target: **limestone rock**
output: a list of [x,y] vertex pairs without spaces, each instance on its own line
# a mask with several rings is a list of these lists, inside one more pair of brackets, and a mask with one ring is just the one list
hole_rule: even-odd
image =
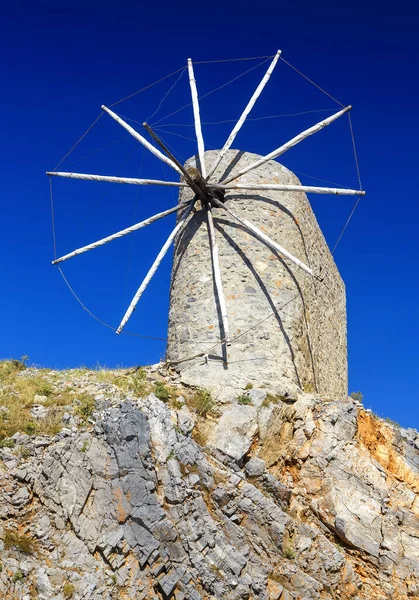
[[[300,393],[296,402],[278,401],[269,406],[222,404],[205,420],[188,407],[188,391],[180,386],[186,402],[165,404],[151,394],[145,398],[125,398],[117,388],[105,388],[88,373],[74,378],[71,385],[101,398],[92,423],[56,437],[14,434],[14,448],[0,448],[0,548],[1,554],[0,597],[64,600],[64,589],[72,590],[74,599],[112,600],[116,598],[218,600],[258,599],[319,600],[414,600],[419,597],[419,435],[414,429],[404,430],[382,421],[353,401],[325,401],[311,393]],[[259,412],[272,407],[263,437],[258,433]],[[161,366],[146,372],[149,378],[166,376]],[[23,553],[21,547],[32,548],[32,553]],[[196,433],[199,426],[208,437]]]
[[252,406],[248,405],[233,405],[225,410],[218,422],[211,432],[208,441],[208,445],[211,446],[240,463],[250,448],[252,441],[258,430],[256,409]]

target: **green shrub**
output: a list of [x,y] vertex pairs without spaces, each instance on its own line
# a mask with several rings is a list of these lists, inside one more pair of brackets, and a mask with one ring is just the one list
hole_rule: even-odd
[[203,388],[198,388],[195,392],[194,396],[190,401],[191,406],[194,408],[198,415],[202,417],[206,417],[209,412],[214,408],[215,402],[212,396],[210,391]]
[[359,391],[357,392],[352,392],[350,395],[351,398],[361,403],[363,402],[363,394]]
[[0,448],[13,448],[15,445],[15,440],[10,438],[6,438],[8,439],[1,440],[0,443]]
[[93,412],[95,408],[95,401],[93,397],[87,394],[84,394],[78,397],[79,403],[76,407],[75,414],[81,417],[85,422],[90,417]]
[[170,399],[171,395],[170,391],[164,382],[160,381],[156,381],[154,384],[154,393],[158,399],[159,399],[164,402],[166,402]]
[[253,388],[253,384],[250,382],[246,384],[245,389],[246,390],[254,389]]
[[15,572],[12,577],[12,582],[15,583],[20,581],[24,579],[24,575],[22,571],[19,570]]
[[37,431],[38,427],[36,422],[32,421],[28,421],[25,427],[25,432],[29,435],[34,435]]
[[237,403],[241,405],[246,405],[251,404],[251,400],[250,397],[245,394],[243,394],[237,397]]
[[46,396],[50,396],[53,394],[53,390],[52,385],[45,381],[41,381],[37,386],[35,392],[37,395]]
[[290,545],[283,550],[283,554],[285,558],[292,560],[294,559],[296,555],[294,551]]

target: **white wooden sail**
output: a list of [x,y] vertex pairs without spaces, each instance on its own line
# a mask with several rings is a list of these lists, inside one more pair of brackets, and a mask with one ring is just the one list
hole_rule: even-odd
[[192,202],[186,209],[181,218],[167,239],[152,265],[130,304],[119,326],[116,331],[117,335],[121,332],[135,309],[142,295],[158,268],[173,241],[176,236],[184,226],[187,218],[193,208],[194,202]]
[[216,240],[211,207],[207,206],[207,221],[210,243],[210,247],[212,259],[213,272],[220,309],[224,333],[224,338],[228,346],[231,345],[228,319],[226,303],[223,288],[219,263],[219,256],[218,245]]
[[188,187],[188,183],[148,179],[144,179],[125,177],[107,176],[91,174],[68,172],[56,172],[54,171],[45,173],[49,176],[53,176],[74,179],[96,181],[117,183],[120,184],[147,185],[155,185],[179,187]]
[[225,185],[238,178],[244,174],[260,166],[270,160],[272,160],[283,154],[290,149],[305,139],[329,125],[351,109],[353,107],[349,106],[329,117],[321,121],[293,138],[275,150],[251,164],[242,169],[237,173],[232,175],[227,179],[221,182],[221,183]]
[[101,246],[149,225],[155,221],[175,212],[181,210],[187,206],[187,203],[182,203],[168,210],[158,213],[147,219],[104,238],[75,250],[63,256],[52,261],[52,264],[57,264],[78,255]]
[[267,244],[268,246],[277,251],[299,267],[311,275],[315,277],[313,270],[300,260],[294,256],[284,248],[270,238],[258,228],[249,221],[240,217],[235,213],[229,209],[226,205],[215,198],[212,198],[212,202],[216,204],[218,207],[222,208],[236,220],[240,223],[247,229],[253,232],[255,236]]
[[281,50],[278,50],[268,69],[255,91],[233,129],[211,168],[207,176],[209,180],[216,169],[227,151],[233,143],[237,135],[260,95],[268,82],[281,54]]
[[206,178],[206,171],[204,154],[205,150],[200,117],[200,113],[197,90],[193,67],[191,59],[189,57],[188,62],[188,68],[189,78],[192,100],[194,118],[195,130],[197,140],[199,161],[200,161],[201,173],[204,179]]
[[300,192],[320,194],[345,195],[365,195],[366,192],[362,190],[355,190],[343,188],[337,188],[319,187],[299,185],[266,184],[251,184],[244,183],[242,184],[233,184],[229,185],[215,184],[211,184],[211,187],[227,190],[272,190],[294,192]]
[[101,108],[108,114],[127,131],[138,141],[150,151],[154,155],[164,162],[180,174],[181,172],[175,164],[167,157],[163,154],[149,142],[140,134],[120,117],[106,106],[102,105]]

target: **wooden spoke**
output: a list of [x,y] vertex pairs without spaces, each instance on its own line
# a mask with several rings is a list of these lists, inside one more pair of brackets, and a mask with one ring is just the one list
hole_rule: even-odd
[[169,159],[165,156],[156,148],[151,144],[133,128],[128,124],[120,117],[115,113],[108,108],[102,104],[102,109],[107,113],[118,123],[127,131],[138,141],[144,146],[154,155],[167,164],[176,171],[180,174],[180,171],[176,165]]
[[136,293],[123,318],[116,332],[119,335],[134,311],[142,295],[158,268],[169,248],[173,240],[186,223],[186,220],[194,205],[195,201],[193,201],[186,209],[181,218],[167,239]]
[[231,346],[229,331],[229,327],[227,311],[220,270],[218,246],[216,240],[214,227],[211,207],[207,205],[207,220],[210,243],[210,247],[211,253],[214,278],[221,314],[224,337],[227,346]]
[[300,192],[320,194],[345,195],[365,195],[366,192],[361,190],[355,190],[343,188],[336,188],[318,187],[298,185],[267,184],[250,184],[244,183],[242,184],[223,185],[219,184],[211,184],[212,187],[224,190],[273,190],[295,192]]
[[241,170],[236,174],[234,174],[227,179],[221,182],[221,184],[225,185],[236,179],[246,173],[260,166],[268,161],[276,158],[284,153],[305,139],[329,125],[351,109],[353,107],[349,106],[331,116],[321,121],[315,125],[296,136],[286,143],[275,150],[246,167]]
[[143,179],[124,177],[104,176],[100,175],[79,173],[65,172],[47,172],[47,176],[53,176],[73,179],[97,181],[117,183],[122,184],[145,185],[155,185],[179,187],[187,187],[187,183],[175,182],[170,182],[161,180]]
[[176,164],[181,171],[185,179],[193,190],[201,199],[205,200],[205,194],[201,188],[191,177],[187,171],[184,167],[173,155],[156,133],[152,129],[147,123],[143,123],[143,125],[156,142],[173,162]]
[[200,160],[201,173],[204,179],[206,178],[206,170],[204,156],[205,149],[204,148],[204,142],[202,134],[198,97],[195,77],[192,62],[192,61],[189,57],[188,62],[188,69],[192,100],[194,118],[196,138],[197,138],[198,150],[199,162]]
[[238,121],[234,127],[209,172],[206,179],[209,180],[221,161],[223,157],[234,141],[237,135],[260,95],[268,82],[281,54],[281,50],[278,50],[268,69],[255,91],[244,110]]
[[51,264],[57,264],[78,255],[103,245],[149,225],[155,221],[175,212],[187,207],[189,203],[182,203],[172,208],[157,214],[143,221],[97,241],[83,247],[79,248],[68,254],[54,260]]
[[253,232],[255,236],[264,242],[270,247],[277,251],[299,267],[314,277],[315,274],[311,268],[294,256],[281,246],[271,239],[264,233],[249,221],[247,219],[243,219],[237,215],[217,199],[213,197],[212,202],[217,206],[224,209],[231,216],[240,223],[247,229]]

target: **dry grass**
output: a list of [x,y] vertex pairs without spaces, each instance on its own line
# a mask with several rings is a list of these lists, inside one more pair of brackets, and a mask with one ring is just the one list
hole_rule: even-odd
[[199,424],[194,427],[194,428],[192,432],[192,437],[197,444],[202,447],[206,446],[208,438],[207,434],[202,429]]
[[215,401],[209,391],[203,388],[198,388],[193,395],[187,399],[187,403],[189,407],[195,410],[199,417],[205,417],[214,409],[215,405]]
[[75,589],[74,585],[68,582],[64,584],[63,588],[63,592],[64,598],[69,599],[73,597],[75,590]]
[[4,535],[4,546],[6,550],[12,549],[20,551],[27,554],[34,554],[36,550],[36,544],[34,540],[29,536],[25,534],[22,534],[14,530],[6,529]]
[[[77,396],[70,388],[63,391],[56,391],[53,384],[47,379],[42,371],[25,373],[25,365],[19,361],[13,360],[0,361],[0,405],[6,408],[0,412],[0,443],[18,432],[34,435],[35,434],[56,435],[63,428],[62,419],[64,407],[74,405],[77,397],[80,403],[75,408],[75,412],[85,420],[89,417],[94,407],[94,400],[85,394]],[[44,404],[48,409],[47,417],[37,420],[31,414],[31,409],[35,403],[35,395],[47,397]]]

